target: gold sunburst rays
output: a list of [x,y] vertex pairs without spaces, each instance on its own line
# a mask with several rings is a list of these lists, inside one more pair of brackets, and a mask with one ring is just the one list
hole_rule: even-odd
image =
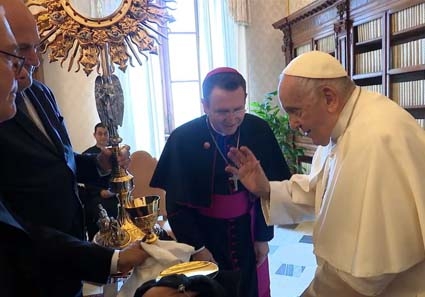
[[[119,8],[110,16],[102,18],[92,19],[84,16],[76,11],[72,6],[69,0],[29,0],[26,5],[34,11],[42,42],[39,50],[44,54],[50,49],[48,56],[50,62],[59,61],[62,67],[68,60],[68,71],[74,69],[76,73],[82,68],[87,76],[95,69],[99,75],[102,69],[104,73],[110,73],[114,71],[114,65],[124,72],[128,65],[134,66],[132,62],[133,56],[137,61],[142,66],[142,61],[139,56],[148,57],[147,53],[157,55],[159,42],[158,36],[164,37],[161,31],[166,29],[168,23],[175,20],[168,12],[171,8],[166,5],[159,5],[153,0],[122,0]],[[166,0],[165,3],[174,1]]]

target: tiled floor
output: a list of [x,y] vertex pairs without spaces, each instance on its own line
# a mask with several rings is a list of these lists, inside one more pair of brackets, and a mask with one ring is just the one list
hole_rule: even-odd
[[316,266],[316,262],[313,253],[313,247],[311,239],[312,223],[305,223],[295,226],[275,226],[275,238],[270,242],[270,254],[269,259],[272,297],[295,297],[299,296],[312,280]]
[[[272,297],[298,297],[308,285],[313,277],[316,266],[315,258],[313,254],[313,247],[311,239],[312,223],[302,223],[304,224],[283,227],[279,226],[275,226],[275,237],[270,243],[270,252],[269,261]],[[98,294],[102,294],[102,288],[85,284],[84,289],[84,295]],[[106,292],[105,297],[113,296],[114,284],[110,284],[111,289]]]

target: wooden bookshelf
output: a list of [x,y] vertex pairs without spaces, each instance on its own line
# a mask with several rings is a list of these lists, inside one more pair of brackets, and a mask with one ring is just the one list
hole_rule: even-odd
[[[425,116],[425,0],[316,0],[302,9],[273,23],[274,28],[283,31],[283,42],[282,49],[287,63],[302,52],[309,50],[319,50],[330,53],[339,59],[351,77],[360,87],[382,93],[398,103],[415,117],[420,125],[424,128]],[[295,144],[302,147],[308,146],[306,158],[300,161],[305,162],[311,157],[313,147],[306,140],[295,139]]]

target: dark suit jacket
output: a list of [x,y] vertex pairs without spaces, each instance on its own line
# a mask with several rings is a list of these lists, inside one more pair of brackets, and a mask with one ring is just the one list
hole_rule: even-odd
[[[82,204],[78,196],[77,182],[85,183],[99,177],[97,170],[94,156],[85,156],[74,153],[61,115],[58,109],[52,92],[40,82],[34,81],[33,86],[25,91],[35,108],[49,136],[51,141],[41,132],[30,118],[18,107],[18,112],[14,118],[0,125],[0,163],[2,167],[0,174],[0,192],[8,206],[12,211],[27,221],[39,225],[45,225],[75,236],[79,238],[83,238],[84,223],[83,218]],[[18,103],[20,98],[16,98]]]
[[24,296],[41,297],[68,297],[81,296],[81,280],[85,280],[100,283],[106,283],[110,270],[110,266],[113,250],[80,240],[49,228],[37,227],[30,225],[25,225],[11,214],[4,205],[0,196],[0,233],[2,238],[0,242],[0,297],[19,297]]

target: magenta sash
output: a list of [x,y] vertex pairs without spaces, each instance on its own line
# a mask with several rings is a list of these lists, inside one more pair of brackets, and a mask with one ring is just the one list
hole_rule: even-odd
[[218,195],[216,194],[212,195],[212,202],[210,207],[206,208],[198,208],[198,212],[202,215],[209,217],[221,219],[229,219],[238,217],[245,214],[249,213],[252,207],[252,203],[250,199],[247,191],[242,191],[235,194],[227,195]]

